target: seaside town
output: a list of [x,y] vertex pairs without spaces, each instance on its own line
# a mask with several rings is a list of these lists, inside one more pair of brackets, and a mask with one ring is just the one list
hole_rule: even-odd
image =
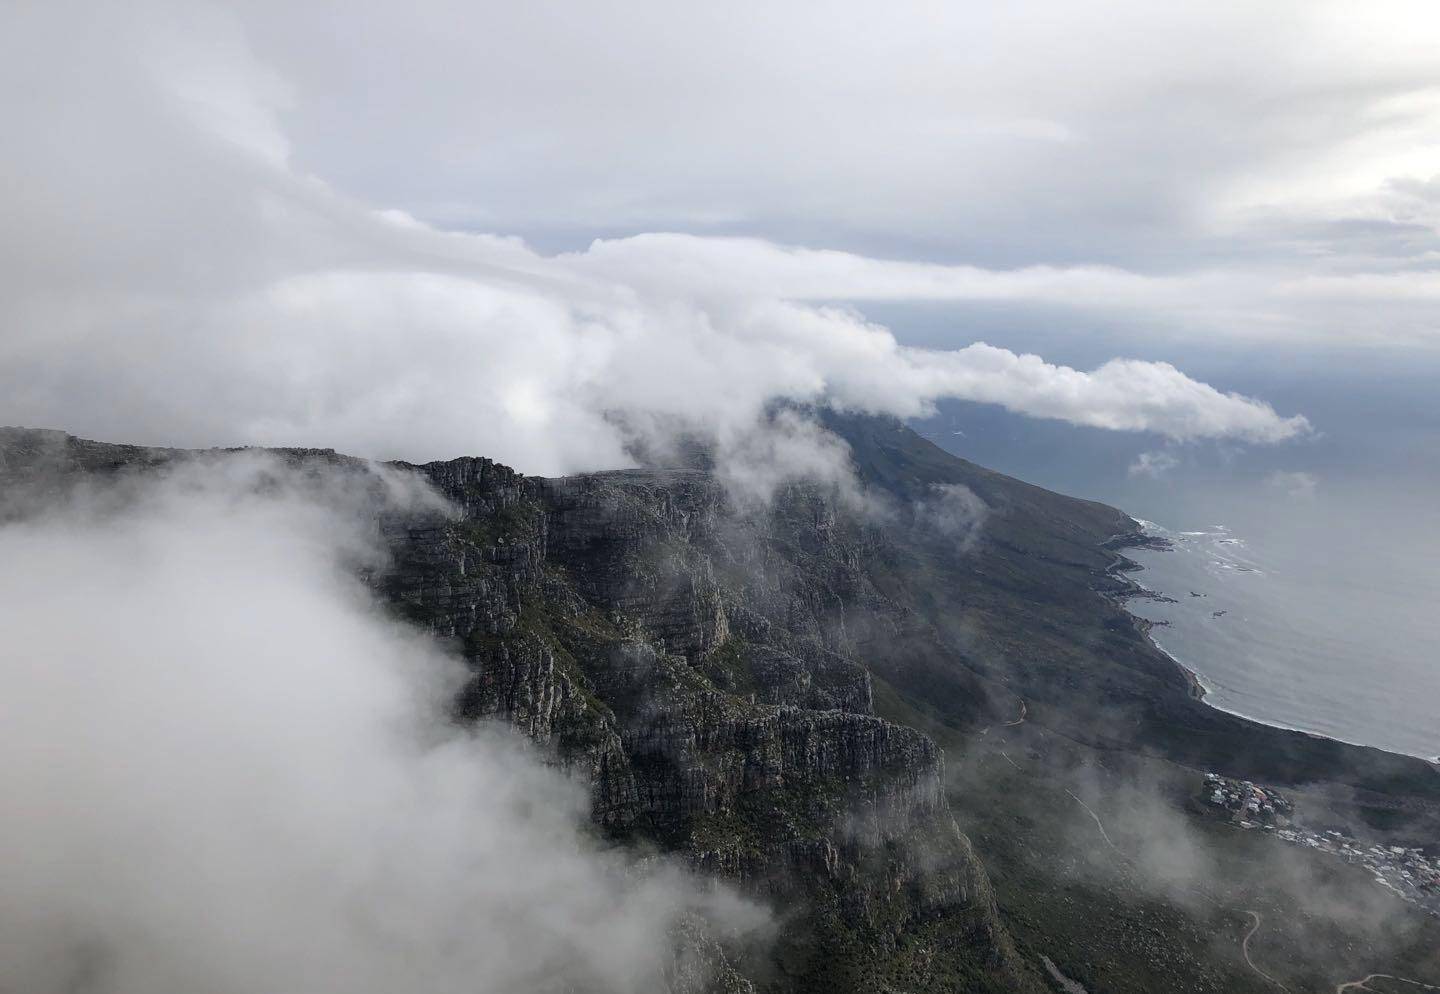
[[1248,781],[1226,778],[1212,772],[1205,774],[1201,799],[1205,804],[1225,811],[1241,829],[1265,831],[1289,843],[1303,846],[1336,856],[1348,863],[1364,866],[1372,875],[1376,883],[1431,915],[1440,918],[1440,858],[1426,855],[1423,849],[1366,844],[1336,829],[1317,831],[1295,824],[1293,803],[1272,788]]

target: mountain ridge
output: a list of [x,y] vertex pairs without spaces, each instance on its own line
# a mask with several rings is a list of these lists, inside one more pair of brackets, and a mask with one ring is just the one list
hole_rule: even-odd
[[[738,509],[714,474],[694,469],[635,469],[551,479],[528,477],[480,456],[387,467],[422,477],[459,511],[455,517],[423,512],[379,521],[391,564],[368,580],[396,614],[455,644],[472,673],[455,706],[459,719],[502,718],[590,782],[596,829],[618,841],[655,845],[787,912],[774,952],[760,959],[717,941],[715,982],[732,990],[1045,990],[1050,984],[1033,949],[1017,943],[980,857],[955,822],[962,805],[941,744],[960,760],[994,728],[1095,750],[1304,784],[1320,781],[1348,790],[1351,809],[1401,811],[1401,830],[1428,831],[1435,823],[1440,780],[1423,762],[1240,720],[1196,701],[1184,672],[1154,646],[1120,600],[1135,590],[1118,549],[1142,539],[1130,518],[1114,508],[1046,491],[950,456],[895,421],[831,413],[823,422],[848,444],[858,480],[887,497],[886,516],[854,511],[827,486],[783,485],[764,508]],[[0,484],[62,486],[64,480],[160,471],[197,453],[92,442],[56,432],[0,428]],[[355,468],[365,461],[318,449],[268,449],[291,465]],[[936,495],[961,498],[960,513],[981,520],[960,539],[932,511]]]

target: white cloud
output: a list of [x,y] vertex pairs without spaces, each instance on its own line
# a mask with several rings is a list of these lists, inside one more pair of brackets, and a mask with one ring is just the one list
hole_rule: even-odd
[[963,554],[972,548],[978,539],[990,512],[989,506],[969,488],[959,484],[935,484],[923,499],[915,501],[913,507],[917,526],[953,545],[956,552]]
[[0,657],[0,784],[8,811],[0,826],[0,989],[46,994],[83,990],[104,994],[348,992],[654,991],[676,955],[667,931],[681,914],[706,915],[721,931],[763,928],[764,915],[710,882],[698,882],[662,860],[639,863],[600,847],[588,834],[588,791],[553,770],[508,731],[456,729],[445,718],[464,670],[428,637],[384,618],[349,569],[358,556],[375,556],[355,479],[318,480],[243,457],[181,471],[164,482],[97,494],[60,508],[51,492],[44,515],[0,527],[0,617],[7,649]]
[[272,59],[315,99],[295,110],[299,155],[348,190],[445,220],[469,219],[479,225],[644,230],[716,223],[773,233],[791,224],[850,236],[1030,251],[1040,258],[1099,251],[1143,258],[1158,238],[1173,250],[1222,219],[1289,200],[1327,205],[1395,176],[1440,173],[1434,131],[1440,17],[1426,0],[1389,0],[1368,4],[1282,0],[1260,9],[1236,3],[1020,0],[1010,4],[896,2],[881,12],[862,2],[742,4],[738,11],[660,3],[588,4],[559,16],[546,7],[422,0],[402,7],[367,2],[342,19],[328,9],[252,2],[241,13]]
[[[1303,419],[1281,417],[1262,402],[1214,390],[1165,364],[1118,360],[1086,372],[981,344],[950,351],[906,348],[885,328],[823,300],[934,297],[1054,301],[1173,300],[1173,284],[1105,267],[1033,267],[1012,271],[880,261],[850,254],[789,249],[768,242],[655,235],[597,242],[586,252],[546,258],[513,239],[438,231],[399,212],[371,210],[296,169],[284,127],[298,88],[258,61],[233,21],[220,17],[131,17],[96,9],[90,31],[73,37],[63,12],[25,7],[20,31],[6,33],[7,70],[24,81],[28,100],[12,131],[17,152],[0,165],[15,211],[0,241],[8,266],[0,277],[0,421],[60,426],[90,436],[182,444],[314,444],[370,455],[424,458],[483,452],[529,472],[555,473],[624,465],[626,440],[616,424],[684,426],[726,441],[745,437],[776,400],[912,415],[949,396],[1000,404],[1022,413],[1105,428],[1154,432],[1176,439],[1280,440],[1306,430]],[[42,73],[43,55],[63,49],[74,73]]]
[[1158,480],[1179,465],[1179,460],[1173,455],[1162,450],[1141,452],[1128,468],[1128,475],[1133,477],[1138,476],[1143,476]]
[[1321,481],[1317,474],[1301,471],[1277,471],[1267,476],[1266,485],[1270,488],[1283,493],[1292,499],[1303,500],[1314,499]]

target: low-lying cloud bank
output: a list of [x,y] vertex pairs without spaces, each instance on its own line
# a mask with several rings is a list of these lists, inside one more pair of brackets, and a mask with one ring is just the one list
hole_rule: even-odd
[[[0,527],[0,624],[7,648],[0,655],[0,881],[0,990],[42,994],[315,993],[656,991],[677,964],[672,928],[693,914],[732,934],[763,929],[765,915],[714,885],[700,882],[660,860],[643,863],[600,848],[587,834],[587,794],[506,731],[458,729],[445,720],[463,669],[427,636],[382,617],[352,567],[374,559],[374,520],[357,512],[355,479],[299,478],[267,461],[243,458],[183,469],[162,482],[108,491]],[[416,488],[368,487],[396,498],[426,499]]]
[[[485,453],[531,473],[554,474],[627,465],[639,429],[697,431],[738,450],[775,403],[812,404],[910,417],[943,398],[965,398],[1083,425],[1192,439],[1282,440],[1307,431],[1302,417],[1282,417],[1262,401],[1212,389],[1164,363],[1117,360],[1085,372],[982,344],[951,351],[911,348],[837,300],[932,297],[1047,300],[1150,297],[1164,285],[1099,268],[996,270],[879,261],[846,254],[789,250],[762,241],[650,236],[597,243],[584,253],[545,257],[511,238],[438,231],[401,214],[356,204],[292,163],[283,121],[294,92],[257,58],[233,19],[147,5],[132,13],[88,8],[77,21],[60,4],[22,8],[0,46],[6,71],[27,98],[12,122],[12,153],[0,165],[9,218],[0,241],[0,422],[44,425],[111,439],[189,445],[258,443],[332,446],[363,455],[419,458]],[[54,53],[63,51],[68,72],[51,72]]]

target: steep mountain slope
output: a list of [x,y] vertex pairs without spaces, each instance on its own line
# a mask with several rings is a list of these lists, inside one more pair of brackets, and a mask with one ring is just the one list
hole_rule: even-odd
[[[717,946],[715,988],[784,991],[1036,991],[1048,988],[1035,946],[1052,922],[1042,911],[1017,948],[981,861],[955,819],[991,833],[991,820],[1035,801],[988,790],[994,779],[948,776],[940,738],[954,767],[992,728],[1050,737],[1078,749],[1182,763],[1290,783],[1319,781],[1344,787],[1357,811],[1382,811],[1417,830],[1434,824],[1440,781],[1425,763],[1257,725],[1210,709],[1196,699],[1184,673],[1153,647],[1115,599],[1129,589],[1117,549],[1140,540],[1129,517],[1111,508],[1054,494],[951,457],[894,421],[826,414],[827,425],[849,444],[862,494],[804,484],[782,488],[766,506],[739,505],[709,471],[653,468],[550,480],[525,477],[481,457],[394,468],[423,477],[459,511],[385,516],[377,523],[392,553],[390,567],[368,579],[398,614],[455,643],[474,673],[455,707],[460,720],[502,717],[589,780],[596,828],[619,840],[658,846],[776,906],[784,926],[775,948],[761,957]],[[65,486],[64,480],[156,471],[189,453],[88,442],[58,433],[0,429],[0,491]],[[325,450],[273,450],[294,466],[344,467],[355,462]],[[1016,903],[1044,902],[1055,877],[1027,876]]]
[[754,973],[773,990],[1039,989],[1000,925],[984,872],[947,810],[940,753],[926,736],[873,716],[869,678],[846,622],[856,613],[901,630],[910,620],[870,585],[859,565],[879,538],[808,488],[791,488],[761,516],[735,516],[722,489],[710,475],[691,471],[607,473],[562,480],[528,480],[485,460],[456,460],[417,468],[464,512],[461,522],[405,523],[393,536],[394,568],[376,581],[410,618],[460,642],[477,675],[460,702],[465,717],[500,715],[590,775],[595,819],[616,837],[650,840],[780,906],[790,918],[776,956]]
[[[775,948],[759,959],[740,950],[721,951],[715,989],[818,990],[1041,990],[1033,965],[1017,955],[1002,925],[983,868],[947,809],[941,753],[928,736],[873,716],[870,680],[847,624],[852,614],[867,618],[867,631],[916,624],[868,583],[862,564],[885,540],[875,529],[841,514],[826,496],[801,486],[787,491],[759,515],[737,515],[711,475],[686,471],[608,473],[563,480],[528,479],[488,460],[467,458],[417,467],[397,466],[429,481],[460,513],[387,515],[377,523],[392,552],[390,567],[369,579],[401,616],[455,642],[475,673],[456,705],[460,718],[502,717],[590,780],[596,826],[618,839],[656,845],[774,905],[784,925]],[[92,443],[59,434],[9,431],[0,436],[4,489],[60,488],[78,479],[156,472],[189,453]],[[273,450],[293,467],[344,469],[354,461],[323,450]]]
[[[979,540],[961,554],[943,543],[911,542],[906,554],[908,596],[956,651],[945,660],[1000,682],[1027,701],[1028,719],[1094,746],[1147,752],[1191,765],[1290,784],[1321,780],[1345,786],[1384,806],[1388,798],[1407,798],[1419,823],[1440,826],[1440,776],[1424,761],[1252,722],[1202,704],[1189,677],[1145,637],[1144,626],[1123,610],[1118,598],[1135,591],[1123,574],[1134,567],[1116,551],[1145,541],[1132,519],[1113,508],[1048,492],[951,456],[897,422],[868,418],[831,418],[832,427],[849,442],[860,476],[907,498],[942,484],[967,486],[990,507]],[[923,687],[902,676],[889,682],[942,724],[963,727],[962,721]]]

